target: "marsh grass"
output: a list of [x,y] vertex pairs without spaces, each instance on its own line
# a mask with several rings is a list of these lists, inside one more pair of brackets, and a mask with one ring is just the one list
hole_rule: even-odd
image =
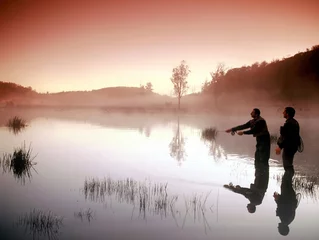
[[[180,227],[184,227],[188,215],[193,216],[194,222],[202,220],[205,228],[205,233],[207,227],[210,228],[206,219],[205,213],[207,212],[206,203],[210,193],[205,195],[195,194],[192,197],[184,198],[185,207],[183,208],[184,212],[176,209],[176,205],[182,206],[183,201],[178,195],[170,195],[167,188],[169,184],[165,183],[153,183],[150,181],[143,181],[139,182],[129,178],[122,180],[114,180],[109,177],[102,179],[94,178],[85,180],[83,191],[86,200],[97,202],[106,202],[107,197],[111,198],[114,197],[117,202],[133,205],[133,207],[131,219],[132,219],[136,208],[140,209],[138,217],[147,220],[147,213],[161,217],[161,218],[170,216],[174,219],[177,226]],[[178,217],[182,217],[182,223],[178,223]],[[212,213],[212,205],[208,209]],[[182,202],[181,202],[177,203],[180,199]]]
[[11,131],[15,134],[16,134],[20,133],[23,129],[27,127],[26,121],[23,119],[17,116],[14,117],[8,120],[7,124],[6,125],[9,129]]
[[90,209],[85,210],[81,210],[78,212],[74,213],[74,217],[78,218],[79,219],[83,222],[85,220],[87,220],[89,222],[94,219],[94,215],[95,215],[92,209],[88,208]]
[[278,140],[278,136],[275,134],[270,134],[270,140],[271,144],[276,145]]
[[12,154],[5,153],[0,161],[1,167],[2,165],[3,172],[11,172],[17,180],[24,184],[26,179],[30,179],[32,176],[32,168],[36,173],[36,171],[33,166],[37,164],[33,161],[36,156],[32,156],[32,151],[31,144],[30,144],[28,150],[26,147],[24,142],[24,145],[18,148],[16,148]]
[[[319,188],[319,184],[318,186],[319,181],[318,177],[310,176],[306,176],[299,174],[295,174],[292,180],[292,185],[295,191],[301,193],[303,197],[308,197],[314,200],[318,200]],[[283,175],[278,174],[274,176],[274,179],[276,179],[278,184],[281,184],[282,178]]]
[[[206,207],[206,203],[211,191],[204,195],[202,194],[193,194],[193,196],[189,198],[184,197],[186,213],[185,214],[182,226],[182,228],[184,228],[186,221],[186,219],[189,213],[193,216],[193,221],[196,222],[196,221],[201,222],[201,220],[204,225],[205,233],[207,233],[207,227],[211,230],[209,223],[206,218],[206,211],[207,211]],[[212,209],[213,205],[208,208],[212,213],[213,211]]]
[[86,179],[84,183],[84,189],[83,189],[86,201],[88,199],[95,202],[101,202],[105,201],[105,196],[114,196],[120,203],[124,202],[130,204],[135,204],[140,201],[140,205],[144,208],[152,197],[156,197],[161,196],[167,194],[166,192],[167,184],[159,184],[148,182],[138,182],[132,179],[128,178],[125,180],[120,180],[114,181],[109,177],[101,180],[97,178],[93,178],[88,180]]
[[318,178],[316,177],[308,176],[304,176],[298,175],[293,178],[293,186],[295,190],[300,192],[304,195],[316,200],[318,200]]
[[63,218],[58,216],[54,214],[50,211],[44,211],[33,209],[33,210],[28,213],[27,213],[22,216],[20,216],[17,222],[17,226],[21,226],[25,227],[25,231],[28,231],[31,235],[32,233],[33,239],[39,238],[38,239],[46,238],[51,239],[58,239],[59,230],[63,224]]
[[214,128],[207,128],[203,130],[202,131],[201,138],[205,143],[209,143],[209,154],[213,156],[215,160],[218,160],[222,158],[223,156],[226,160],[227,159],[227,155],[222,147],[219,144],[218,145],[216,139],[217,141],[218,132],[217,128],[213,127]]
[[212,141],[216,140],[218,133],[218,132],[217,128],[213,127],[214,128],[207,128],[203,130],[202,129],[202,133],[201,136],[203,140]]

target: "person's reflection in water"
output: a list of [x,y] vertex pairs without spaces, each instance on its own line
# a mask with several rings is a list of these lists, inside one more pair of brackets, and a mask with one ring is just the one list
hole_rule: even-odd
[[266,191],[267,191],[269,179],[269,166],[264,164],[257,164],[259,165],[255,165],[255,178],[254,183],[250,185],[250,188],[248,188],[242,187],[238,185],[236,187],[232,185],[234,184],[224,185],[224,187],[225,187],[236,193],[242,194],[244,196],[248,199],[250,203],[247,205],[247,209],[249,213],[255,213],[256,209],[256,206],[261,204],[263,200]]
[[292,179],[294,175],[294,171],[285,171],[285,172],[282,179],[281,188],[281,194],[278,194],[276,191],[273,196],[276,203],[277,203],[276,216],[278,216],[279,217],[281,222],[278,225],[278,230],[280,234],[284,236],[288,235],[290,230],[289,226],[294,219],[295,217],[295,212],[298,205],[298,199],[295,191],[293,188],[292,183]]

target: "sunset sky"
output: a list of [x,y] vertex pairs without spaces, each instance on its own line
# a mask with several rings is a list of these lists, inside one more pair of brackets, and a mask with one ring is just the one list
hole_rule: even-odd
[[0,81],[14,82],[26,86],[31,86],[39,92],[53,92],[75,90],[89,90],[113,86],[138,86],[149,81],[153,83],[155,93],[170,94],[172,87],[170,80],[173,68],[185,59],[192,71],[188,78],[190,87],[196,87],[198,91],[202,83],[210,77],[210,72],[214,70],[219,62],[223,62],[228,68],[249,65],[257,61],[280,59],[319,44],[319,0],[269,0],[265,1],[247,0],[225,0],[221,1],[209,0],[149,0],[79,1],[57,0],[52,1],[40,0],[0,0]]

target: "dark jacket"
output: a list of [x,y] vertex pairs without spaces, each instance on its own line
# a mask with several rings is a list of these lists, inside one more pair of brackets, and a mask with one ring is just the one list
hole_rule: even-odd
[[242,125],[232,128],[232,131],[237,131],[249,128],[251,129],[243,132],[243,133],[247,135],[252,135],[257,138],[257,142],[259,140],[266,139],[270,141],[270,136],[267,125],[266,120],[259,116],[257,119],[253,119]]
[[287,119],[284,125],[285,126],[280,127],[280,137],[277,142],[278,146],[282,149],[290,150],[295,151],[297,150],[299,145],[300,145],[300,130],[299,123],[294,118],[290,118],[288,119]]

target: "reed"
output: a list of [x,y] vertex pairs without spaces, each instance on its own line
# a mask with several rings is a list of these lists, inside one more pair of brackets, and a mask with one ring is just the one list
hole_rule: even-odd
[[20,133],[23,129],[27,127],[26,121],[23,119],[17,116],[14,117],[8,120],[7,124],[6,125],[9,129],[11,131],[15,134],[16,134]]
[[36,156],[32,156],[32,152],[31,143],[27,149],[24,142],[23,146],[16,148],[13,153],[7,153],[3,154],[2,160],[0,162],[2,166],[4,172],[11,172],[17,180],[24,184],[26,179],[30,179],[32,177],[32,173],[31,169],[35,170],[33,166],[37,164],[33,161]]

